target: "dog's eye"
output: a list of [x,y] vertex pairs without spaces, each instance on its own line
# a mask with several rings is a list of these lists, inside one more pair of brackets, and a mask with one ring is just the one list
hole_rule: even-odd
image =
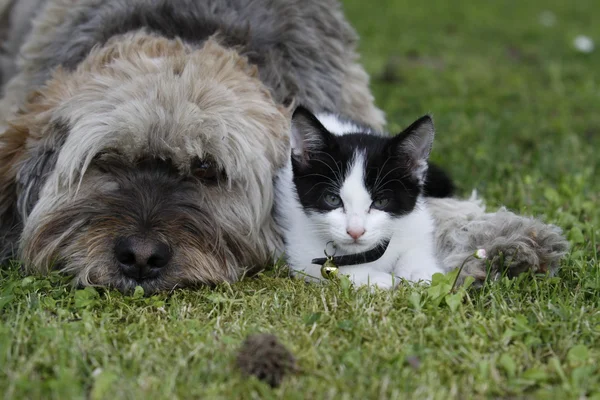
[[109,164],[108,157],[109,159],[109,154],[105,152],[101,152],[95,156],[93,160],[93,164],[100,172],[104,173],[108,173],[109,171]]
[[193,176],[206,182],[217,182],[223,173],[220,169],[215,163],[211,161],[203,160],[197,159],[199,160],[194,161],[192,165],[191,172]]

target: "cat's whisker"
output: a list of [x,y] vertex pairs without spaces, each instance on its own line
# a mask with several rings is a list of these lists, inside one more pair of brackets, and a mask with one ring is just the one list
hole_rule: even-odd
[[326,182],[320,182],[316,184],[313,187],[307,191],[306,194],[308,194],[313,191],[313,190],[319,186],[324,185],[328,185],[328,183]]
[[[309,174],[302,177],[300,178],[303,179],[310,177],[320,177],[324,178],[329,181],[334,188],[339,189],[339,182],[337,182],[333,179],[327,176],[322,174],[315,173],[313,174]],[[325,182],[321,182],[318,184],[322,184]]]
[[[387,172],[381,179],[379,184],[374,186],[374,191],[376,192],[379,188],[381,184],[381,182],[385,181],[386,178],[392,173],[402,168],[403,167],[397,166],[399,167],[396,167]],[[404,175],[398,179],[402,179],[409,175]],[[386,182],[390,182],[392,181],[388,181]]]
[[314,161],[318,161],[322,163],[328,167],[332,172],[333,173],[335,178],[340,182],[342,182],[343,181],[342,172],[340,169],[340,165],[339,161],[335,160],[332,155],[326,152],[320,151],[319,151],[315,153],[318,154],[323,154],[329,157],[333,162],[336,167],[337,171],[337,172],[332,169],[330,165],[326,163],[322,160],[317,159]]
[[[401,184],[404,190],[408,192],[408,189],[404,183],[401,179],[393,179],[386,182],[391,183],[396,182],[400,184]],[[390,191],[395,192],[391,189],[387,189],[381,192]]]
[[375,189],[376,188],[378,187],[380,182],[381,182],[381,173],[390,159],[391,158],[386,158],[386,159],[381,167],[377,169],[377,173],[374,185]]

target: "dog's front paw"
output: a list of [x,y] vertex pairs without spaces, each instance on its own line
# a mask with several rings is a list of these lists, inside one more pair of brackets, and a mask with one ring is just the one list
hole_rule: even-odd
[[[477,243],[477,248],[484,248],[487,252],[487,260],[469,260],[465,266],[462,274],[472,276],[479,280],[487,278],[495,279],[505,274],[511,278],[524,272],[545,273],[554,274],[560,266],[560,261],[568,251],[568,242],[558,227],[544,223],[538,219],[520,216],[503,209],[495,213],[487,214],[482,221],[474,221],[463,228],[468,237],[468,242]],[[455,254],[448,258],[451,262],[446,264],[457,267],[463,262],[464,258],[473,252],[475,248],[466,248],[464,253]]]

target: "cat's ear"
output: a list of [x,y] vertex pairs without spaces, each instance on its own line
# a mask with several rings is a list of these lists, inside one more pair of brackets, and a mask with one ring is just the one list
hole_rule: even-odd
[[294,112],[292,118],[292,133],[291,138],[292,156],[298,160],[305,162],[310,158],[310,154],[319,151],[323,150],[330,146],[333,140],[332,135],[311,112],[299,105]]
[[407,162],[407,166],[412,172],[414,176],[420,183],[424,183],[428,165],[428,159],[432,148],[435,132],[433,121],[429,114],[420,118],[403,131],[393,139],[393,151],[404,160]]

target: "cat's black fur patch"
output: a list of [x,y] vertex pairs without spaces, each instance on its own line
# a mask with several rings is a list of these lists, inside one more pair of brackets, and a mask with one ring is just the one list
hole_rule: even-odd
[[423,191],[424,196],[429,197],[440,198],[451,197],[455,191],[455,186],[450,176],[439,166],[430,162],[429,164]]
[[[335,209],[326,203],[324,199],[327,194],[337,195],[351,166],[357,151],[363,152],[365,160],[365,185],[373,200],[383,196],[390,201],[382,210],[396,216],[408,214],[414,209],[418,197],[422,190],[417,178],[411,173],[410,157],[400,150],[406,131],[397,136],[389,137],[363,133],[353,133],[337,136],[327,131],[318,120],[318,119],[307,111],[299,108],[294,115],[295,124],[301,124],[305,135],[314,136],[306,138],[308,145],[304,152],[292,158],[294,181],[299,199],[305,210],[324,213]],[[311,132],[305,131],[312,128]]]

